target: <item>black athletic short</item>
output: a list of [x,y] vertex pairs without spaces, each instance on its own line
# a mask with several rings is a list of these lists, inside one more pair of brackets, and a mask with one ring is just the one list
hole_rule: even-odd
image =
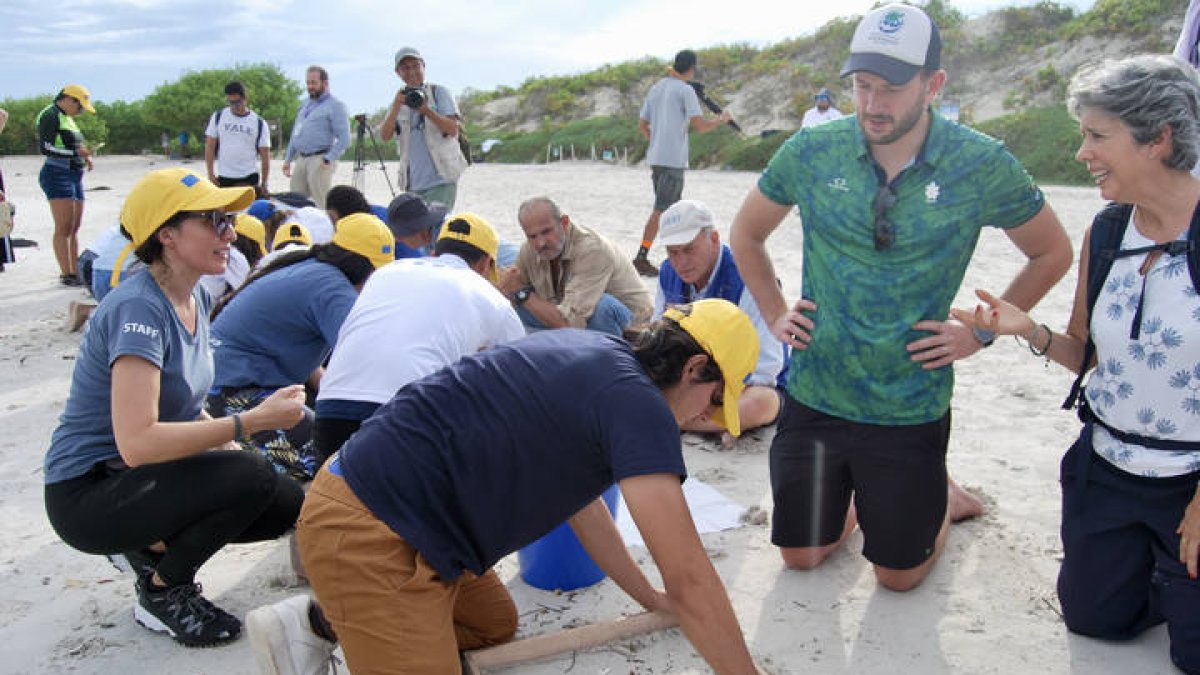
[[842,531],[852,494],[864,539],[863,555],[875,565],[898,570],[915,568],[930,557],[947,509],[947,474],[944,462],[949,439],[950,413],[931,423],[909,426],[883,426],[847,421],[809,408],[788,395],[785,399],[770,453],[770,472],[774,503],[772,543],[781,547],[818,547],[836,542]]
[[256,187],[259,183],[260,176],[257,172],[243,177],[234,177],[218,176],[218,187],[236,187],[243,186]]
[[655,204],[654,209],[658,211],[664,211],[681,199],[684,183],[685,169],[661,166],[652,166],[652,180],[655,196]]

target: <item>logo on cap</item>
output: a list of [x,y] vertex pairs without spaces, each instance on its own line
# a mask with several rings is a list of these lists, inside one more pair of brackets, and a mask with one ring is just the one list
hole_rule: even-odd
[[903,26],[905,18],[904,13],[899,11],[889,11],[880,19],[879,30],[886,34],[890,34],[898,32]]

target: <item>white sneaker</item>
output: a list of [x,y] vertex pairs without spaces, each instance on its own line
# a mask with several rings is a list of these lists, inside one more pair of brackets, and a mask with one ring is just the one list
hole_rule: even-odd
[[262,672],[268,675],[328,675],[335,672],[333,654],[336,644],[317,635],[312,631],[309,620],[310,598],[306,595],[298,595],[272,605],[263,606],[249,612],[246,617],[245,626]]

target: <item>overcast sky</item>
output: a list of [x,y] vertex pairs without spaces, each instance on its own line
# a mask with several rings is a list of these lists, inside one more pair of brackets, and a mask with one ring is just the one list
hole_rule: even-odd
[[[394,50],[409,43],[422,51],[427,65],[427,80],[442,83],[458,94],[465,88],[490,89],[500,85],[516,86],[531,76],[574,74],[607,64],[648,56],[669,59],[677,50],[741,42],[761,46],[791,37],[806,35],[836,16],[861,15],[873,5],[872,0],[735,0],[731,1],[607,0],[437,0],[237,0],[0,0],[0,99],[52,94],[71,81],[86,85],[96,101],[137,100],[189,70],[229,67],[237,63],[268,62],[302,82],[306,65],[321,64],[329,70],[333,92],[344,100],[352,113],[375,111],[389,103],[399,82],[392,69]],[[1035,4],[1035,0],[951,0],[952,5],[972,16],[1003,6]],[[1095,0],[1058,0],[1081,11],[1091,7]]]

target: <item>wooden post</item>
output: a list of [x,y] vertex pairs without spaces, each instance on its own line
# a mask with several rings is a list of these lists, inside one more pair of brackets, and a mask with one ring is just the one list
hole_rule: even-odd
[[466,675],[480,675],[488,669],[500,668],[543,659],[567,652],[598,647],[613,641],[674,627],[678,625],[673,616],[652,612],[645,612],[607,622],[577,627],[554,633],[535,636],[492,647],[472,651],[465,653]]

